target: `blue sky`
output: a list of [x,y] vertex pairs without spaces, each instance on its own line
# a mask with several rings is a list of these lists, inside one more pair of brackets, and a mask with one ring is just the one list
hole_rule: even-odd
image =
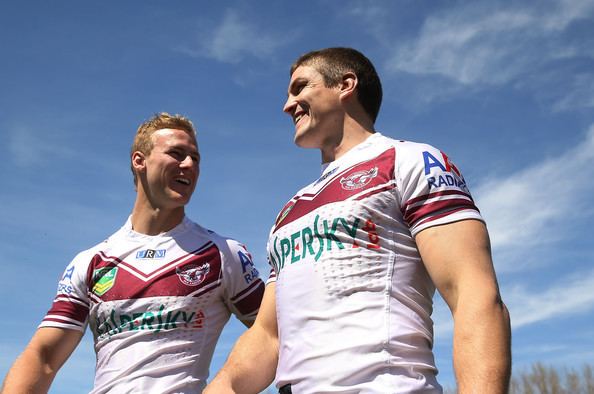
[[[187,114],[197,125],[202,161],[201,180],[186,213],[200,223],[246,243],[266,276],[265,241],[277,212],[296,190],[319,176],[320,153],[293,146],[291,120],[282,113],[291,62],[303,52],[329,46],[350,46],[362,50],[375,64],[384,85],[384,101],[375,129],[394,138],[428,142],[444,150],[461,169],[488,224],[501,291],[512,315],[514,371],[523,371],[536,361],[570,369],[594,361],[594,238],[588,227],[594,219],[592,169],[594,165],[594,0],[479,1],[312,1],[294,2],[265,0],[256,2],[144,1],[112,2],[4,2],[0,16],[2,59],[0,66],[0,177],[3,186],[0,195],[0,293],[6,318],[0,320],[0,375],[4,374],[30,338],[51,303],[62,271],[76,253],[97,243],[121,226],[133,206],[134,190],[127,156],[137,125],[158,111]],[[92,340],[88,334],[54,382],[53,393],[78,393],[91,388],[94,363]],[[452,385],[450,316],[442,301],[436,296],[435,353],[442,383]],[[242,328],[234,320],[223,333],[211,369],[217,371]]]

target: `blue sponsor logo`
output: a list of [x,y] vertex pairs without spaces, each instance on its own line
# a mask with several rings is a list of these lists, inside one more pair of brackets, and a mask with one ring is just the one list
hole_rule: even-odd
[[259,279],[259,272],[255,267],[250,255],[242,252],[238,250],[238,255],[242,268],[244,279],[247,284],[248,284],[255,280]]
[[58,293],[67,294],[71,294],[74,290],[73,286],[69,283],[59,282],[58,287]]
[[136,253],[136,259],[161,259],[165,257],[166,253],[166,249],[159,249],[155,250],[151,249],[147,249],[145,250],[141,250]]
[[[448,156],[441,152],[441,160],[436,157],[427,151],[423,151],[423,156],[426,178],[428,183],[429,189],[435,188],[454,187],[462,190],[468,193],[468,188],[462,175],[458,169],[451,161]],[[438,169],[434,171],[433,169]]]
[[61,280],[63,281],[67,280],[71,280],[74,270],[74,265],[71,265],[71,266],[67,268]]

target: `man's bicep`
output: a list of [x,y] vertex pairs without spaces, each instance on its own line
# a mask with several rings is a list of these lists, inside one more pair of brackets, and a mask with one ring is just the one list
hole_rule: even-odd
[[275,300],[275,282],[271,282],[266,285],[258,314],[255,321],[241,320],[244,325],[249,328],[258,323],[258,328],[271,337],[277,339],[276,301]]
[[41,327],[35,333],[28,346],[28,350],[37,353],[45,363],[45,364],[53,370],[58,370],[70,356],[79,343],[84,333],[81,331],[70,329],[66,329],[54,327]]
[[456,308],[458,300],[461,295],[469,295],[482,289],[498,291],[491,256],[489,239],[486,227],[483,222],[476,220],[463,220],[456,222],[427,228],[416,235],[416,243],[426,268],[438,290],[453,312]]
[[272,338],[277,339],[278,335],[276,307],[275,282],[271,282],[266,285],[260,308],[254,324],[256,325]]

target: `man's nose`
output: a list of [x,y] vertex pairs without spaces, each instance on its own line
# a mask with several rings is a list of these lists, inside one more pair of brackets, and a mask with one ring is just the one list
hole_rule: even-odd
[[180,166],[186,167],[190,167],[194,166],[194,160],[191,155],[186,155],[186,157],[180,162]]
[[296,101],[293,97],[289,96],[283,107],[283,112],[287,113],[287,114],[291,115],[294,110],[296,106]]

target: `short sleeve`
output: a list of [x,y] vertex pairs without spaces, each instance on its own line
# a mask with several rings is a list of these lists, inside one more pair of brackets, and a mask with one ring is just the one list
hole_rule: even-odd
[[54,299],[51,307],[42,321],[39,327],[54,327],[78,330],[84,332],[87,327],[90,304],[87,288],[87,269],[92,256],[91,251],[86,251],[78,254],[66,268],[58,284],[57,293]]
[[474,219],[483,220],[472,198],[466,182],[460,171],[445,153],[429,145],[410,142],[402,142],[397,150],[395,172],[396,170],[397,189],[399,193],[401,213],[413,236],[422,230],[429,227],[466,219]]
[[228,296],[226,302],[232,312],[238,319],[251,321],[255,320],[264,292],[264,283],[261,279],[258,271],[255,266],[251,255],[244,245],[234,240],[227,240],[228,248],[223,257],[224,265],[224,278],[225,294]]

